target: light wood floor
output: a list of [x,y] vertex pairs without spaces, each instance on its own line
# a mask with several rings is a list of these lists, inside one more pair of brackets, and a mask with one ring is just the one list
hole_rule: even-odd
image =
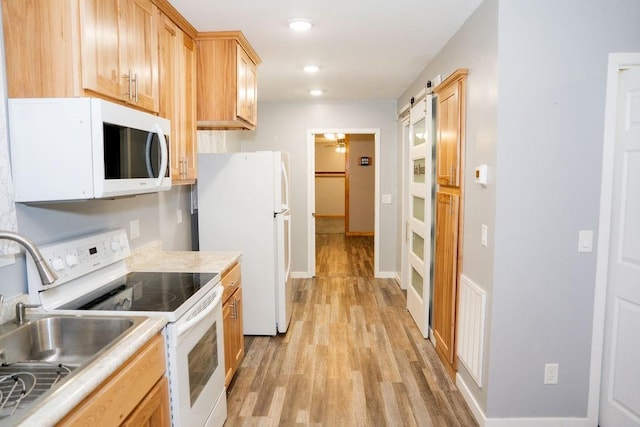
[[300,425],[331,426],[477,426],[464,401],[440,363],[432,345],[422,337],[405,308],[407,299],[393,279],[373,279],[373,237],[348,237],[338,234],[317,234],[316,239],[317,249],[317,277],[313,279],[296,279],[294,283],[294,310],[287,334],[274,337],[245,337],[246,356],[228,391],[228,415],[226,426]]

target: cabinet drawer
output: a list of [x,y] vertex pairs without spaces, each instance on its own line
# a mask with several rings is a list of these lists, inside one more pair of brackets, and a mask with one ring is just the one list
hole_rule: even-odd
[[236,263],[227,273],[222,276],[221,281],[224,287],[223,299],[223,303],[227,301],[241,284],[241,270],[240,263]]
[[101,426],[111,426],[120,425],[155,385],[165,372],[165,359],[164,338],[159,335],[153,339],[135,355],[118,371],[101,385],[94,393],[89,396],[61,421],[59,425],[86,426],[96,427]]

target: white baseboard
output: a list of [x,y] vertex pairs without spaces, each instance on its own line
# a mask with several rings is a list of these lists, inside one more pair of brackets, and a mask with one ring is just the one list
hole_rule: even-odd
[[310,278],[313,276],[310,276],[308,272],[304,271],[300,271],[296,272],[292,271],[290,274],[291,278]]
[[390,279],[395,279],[397,275],[397,273],[392,271],[380,271],[375,274],[375,278]]
[[487,418],[460,375],[456,375],[456,385],[470,409],[480,427],[593,427],[592,423],[590,424],[588,418]]
[[595,427],[589,423],[587,418],[499,418],[501,419],[493,418],[489,418],[484,425],[486,427]]
[[478,403],[475,399],[468,387],[461,376],[462,375],[456,374],[456,385],[459,390],[480,427],[484,427],[488,425],[486,423],[487,421],[486,416]]
[[399,276],[398,272],[394,272],[394,275],[393,280],[394,278],[396,282],[402,289],[402,283],[400,275]]

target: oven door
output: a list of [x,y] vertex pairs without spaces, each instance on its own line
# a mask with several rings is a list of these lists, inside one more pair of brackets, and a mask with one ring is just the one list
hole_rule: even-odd
[[222,426],[226,418],[226,400],[224,384],[224,361],[222,303],[223,285],[218,285],[210,292],[193,308],[174,323],[167,325],[168,356],[168,368],[170,384],[172,425],[177,426]]

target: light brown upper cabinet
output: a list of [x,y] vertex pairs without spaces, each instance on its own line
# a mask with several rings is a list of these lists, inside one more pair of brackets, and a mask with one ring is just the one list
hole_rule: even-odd
[[160,115],[171,120],[172,131],[170,140],[171,154],[171,176],[173,185],[190,184],[195,182],[197,172],[196,124],[196,46],[193,39],[164,14],[160,14],[159,34],[160,54]]
[[9,97],[59,97],[98,96],[115,101],[123,102],[153,112],[158,112],[159,106],[158,71],[158,17],[157,8],[151,0],[54,0],[42,1],[2,0]]
[[461,151],[464,146],[466,77],[469,71],[465,69],[458,69],[435,89],[438,104],[437,111],[437,159],[436,163],[437,183],[444,186],[456,187],[460,186],[461,156]]
[[242,33],[237,30],[227,32],[215,32],[199,33],[197,37],[197,126],[201,129],[247,129],[254,130],[257,124],[257,66],[261,61]]

